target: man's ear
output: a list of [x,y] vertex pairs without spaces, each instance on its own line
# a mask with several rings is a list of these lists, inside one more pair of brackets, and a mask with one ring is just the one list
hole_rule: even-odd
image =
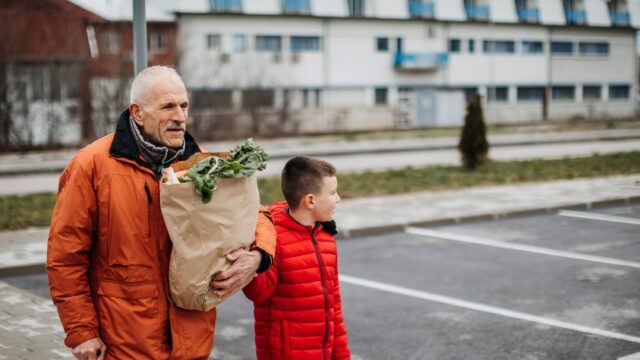
[[313,209],[315,205],[315,196],[312,194],[306,194],[302,199],[302,204],[305,208],[309,209]]
[[139,126],[143,126],[143,122],[141,113],[143,111],[140,105],[136,103],[131,103],[129,106],[129,110],[131,115],[137,125],[138,124]]

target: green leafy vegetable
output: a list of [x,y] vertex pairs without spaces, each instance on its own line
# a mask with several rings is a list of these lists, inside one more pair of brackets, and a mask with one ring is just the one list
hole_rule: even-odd
[[247,177],[251,175],[256,171],[265,169],[268,158],[268,154],[250,138],[243,143],[238,145],[230,151],[231,154],[229,159],[223,159],[216,156],[212,156],[197,163],[189,169],[185,175],[179,178],[180,182],[185,182],[190,181],[194,183],[194,187],[196,192],[201,198],[204,204],[210,202],[214,191],[216,187],[216,182],[218,178]]

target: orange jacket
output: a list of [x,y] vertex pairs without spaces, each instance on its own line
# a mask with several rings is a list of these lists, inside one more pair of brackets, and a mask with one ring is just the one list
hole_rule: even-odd
[[[108,348],[105,359],[207,359],[212,349],[216,311],[200,312],[183,310],[174,306],[169,296],[167,277],[171,245],[159,205],[159,183],[156,176],[140,157],[129,127],[129,112],[125,111],[120,118],[115,134],[105,136],[81,150],[70,162],[60,177],[59,191],[51,223],[47,255],[47,268],[51,294],[67,336],[65,342],[68,347],[74,347],[94,337],[101,337]],[[261,208],[257,226],[255,246],[272,255],[275,251],[275,230],[265,209]],[[187,144],[183,160],[200,149],[188,132],[185,137]]]

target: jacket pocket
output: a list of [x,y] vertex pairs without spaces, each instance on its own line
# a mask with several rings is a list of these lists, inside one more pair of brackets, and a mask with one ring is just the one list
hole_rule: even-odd
[[144,284],[130,285],[108,281],[101,281],[97,290],[98,295],[128,299],[136,299],[153,298],[158,296],[157,284]]
[[281,339],[282,339],[281,343],[282,359],[290,359],[290,330],[289,321],[285,320],[284,319],[281,323],[281,332],[282,330]]
[[151,285],[155,286],[156,282],[156,274],[154,268],[150,266],[143,265],[123,264],[110,262],[108,267],[105,271],[105,279],[125,285],[129,285],[133,286],[138,285]]

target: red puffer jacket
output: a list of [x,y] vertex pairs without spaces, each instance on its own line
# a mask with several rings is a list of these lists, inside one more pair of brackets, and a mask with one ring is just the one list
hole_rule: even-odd
[[313,228],[300,224],[290,217],[286,209],[286,202],[273,203],[269,209],[276,225],[277,237],[276,255],[269,270],[255,278],[244,290],[246,296],[254,302],[255,328],[257,356],[259,360],[274,359],[350,359],[350,354],[342,312],[338,278],[337,250],[334,238],[322,230],[320,223]]

